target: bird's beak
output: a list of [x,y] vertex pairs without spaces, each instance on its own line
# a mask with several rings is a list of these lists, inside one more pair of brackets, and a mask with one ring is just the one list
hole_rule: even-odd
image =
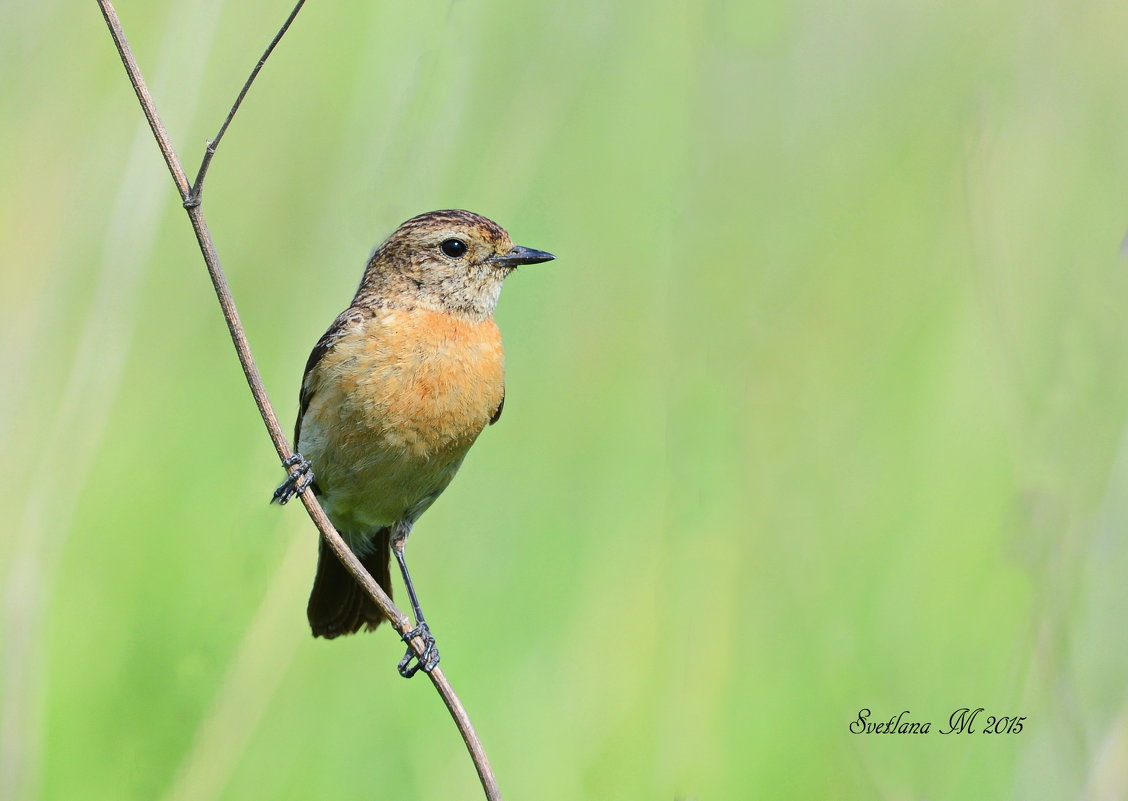
[[547,252],[521,246],[515,246],[506,255],[490,258],[488,262],[507,267],[513,267],[550,261],[556,257],[552,254]]

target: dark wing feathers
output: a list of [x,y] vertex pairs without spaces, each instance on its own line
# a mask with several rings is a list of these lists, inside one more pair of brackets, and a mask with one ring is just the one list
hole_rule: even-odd
[[361,322],[374,316],[375,312],[371,309],[363,307],[356,307],[345,310],[337,317],[311,351],[304,370],[299,401],[299,411],[295,425],[293,447],[297,450],[302,420],[313,396],[313,391],[309,381],[311,373],[323,357],[332,347],[350,325]]
[[503,394],[498,406],[491,417],[489,424],[492,425],[496,423],[500,419],[505,403],[505,392],[503,387]]

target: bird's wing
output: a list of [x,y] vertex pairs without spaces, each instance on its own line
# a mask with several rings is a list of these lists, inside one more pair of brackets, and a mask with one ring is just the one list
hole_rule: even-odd
[[293,447],[297,450],[303,416],[308,408],[314,393],[314,383],[311,379],[314,371],[321,360],[350,326],[361,322],[374,316],[373,310],[363,307],[352,307],[341,313],[334,321],[316,344],[310,354],[306,364],[303,376],[299,401],[299,411],[295,425]]
[[489,421],[489,425],[493,425],[500,419],[505,403],[505,392],[503,386],[503,392],[502,397],[497,407]]

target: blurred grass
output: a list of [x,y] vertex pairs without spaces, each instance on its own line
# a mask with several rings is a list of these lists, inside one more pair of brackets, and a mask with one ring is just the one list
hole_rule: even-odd
[[[500,220],[520,242],[558,253],[558,262],[514,277],[499,308],[509,365],[507,409],[413,538],[413,555],[448,667],[510,798],[1121,798],[1128,794],[1125,592],[1128,461],[1123,187],[1128,179],[1128,112],[1122,102],[1128,10],[1116,3],[798,3],[618,4],[449,3],[312,3],[303,13],[249,97],[210,173],[206,209],[264,376],[283,419],[291,419],[307,350],[354,291],[366,252],[400,221],[426,208],[468,207]],[[0,796],[20,799],[475,798],[477,784],[456,733],[427,685],[395,678],[396,641],[385,634],[329,644],[309,639],[302,614],[316,548],[304,515],[264,504],[280,474],[245,388],[183,215],[95,8],[47,2],[0,8],[0,65],[10,79],[1,105],[0,436],[10,505],[0,539],[2,711]],[[117,7],[186,164],[192,166],[287,7],[264,2],[121,3]],[[1020,736],[941,737],[934,732],[961,706],[1028,716]],[[934,722],[928,737],[856,737],[846,729],[861,707]]]

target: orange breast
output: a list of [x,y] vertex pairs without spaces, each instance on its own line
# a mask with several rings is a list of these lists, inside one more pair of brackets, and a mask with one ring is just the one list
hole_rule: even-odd
[[303,418],[300,448],[313,461],[319,484],[332,496],[329,504],[365,525],[388,525],[429,495],[438,495],[450,480],[466,452],[500,404],[504,390],[503,355],[499,330],[493,320],[475,321],[433,311],[388,309],[365,321],[339,339],[310,375],[311,402]]

